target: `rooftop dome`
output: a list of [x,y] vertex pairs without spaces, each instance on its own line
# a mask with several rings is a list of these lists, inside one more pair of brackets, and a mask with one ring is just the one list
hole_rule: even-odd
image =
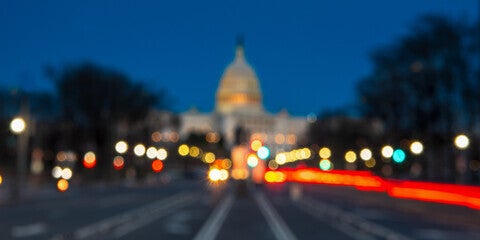
[[263,112],[262,97],[258,79],[253,69],[245,59],[243,43],[239,42],[236,47],[236,52],[235,57],[232,63],[228,65],[224,72],[219,85],[216,96],[216,106],[215,110],[220,113],[226,114],[231,113],[258,113]]

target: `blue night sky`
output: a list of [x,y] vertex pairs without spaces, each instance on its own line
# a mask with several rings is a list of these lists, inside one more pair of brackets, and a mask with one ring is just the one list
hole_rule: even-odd
[[369,55],[374,49],[391,43],[408,32],[409,27],[418,16],[427,13],[439,13],[460,20],[470,22],[477,19],[480,2],[473,0],[402,0],[395,1],[373,0],[368,1],[348,0],[322,1],[251,0],[243,1],[228,0],[210,1],[124,1],[118,0],[96,1],[41,1],[1,0],[0,8],[0,86],[4,88],[22,88],[28,90],[52,90],[53,86],[43,73],[43,69],[47,64],[58,68],[66,64],[73,64],[88,60],[123,72],[136,81],[143,81],[153,92],[165,88],[169,94],[173,110],[179,112],[188,110],[192,105],[205,113],[214,109],[215,93],[224,68],[233,60],[236,35],[242,33],[245,38],[246,58],[256,70],[264,96],[264,105],[268,111],[275,113],[284,108],[294,115],[302,115],[351,105],[356,102],[355,89],[356,82],[371,71]]

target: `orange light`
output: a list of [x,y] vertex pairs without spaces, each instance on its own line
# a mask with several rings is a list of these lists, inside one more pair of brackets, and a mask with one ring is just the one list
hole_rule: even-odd
[[231,175],[233,179],[238,180],[242,180],[247,179],[249,175],[248,170],[244,169],[233,169]]
[[67,189],[68,191],[69,185],[68,181],[64,179],[61,179],[57,181],[57,189],[61,192],[65,192]]
[[119,170],[123,169],[124,165],[124,158],[120,156],[116,156],[113,161],[113,166],[115,170]]
[[164,166],[163,162],[161,160],[157,159],[153,161],[152,162],[151,166],[153,171],[159,173],[157,172],[161,172]]

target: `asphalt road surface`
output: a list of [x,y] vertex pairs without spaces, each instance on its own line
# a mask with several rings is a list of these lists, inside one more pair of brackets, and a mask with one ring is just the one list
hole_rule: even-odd
[[463,207],[389,198],[385,193],[363,192],[347,187],[336,187],[321,185],[303,185],[290,183],[262,186],[232,182],[221,184],[212,184],[206,181],[183,180],[164,184],[141,186],[107,185],[103,186],[74,186],[65,193],[53,193],[20,202],[0,205],[0,239],[192,239],[196,240],[209,239],[270,239],[274,240],[317,239],[480,239],[480,211]]

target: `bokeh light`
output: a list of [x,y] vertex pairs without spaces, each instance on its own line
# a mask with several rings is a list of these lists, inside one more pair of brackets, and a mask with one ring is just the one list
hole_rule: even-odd
[[126,152],[127,152],[128,148],[128,144],[124,141],[120,141],[115,144],[115,151],[116,149],[117,153],[122,154]]
[[280,165],[282,165],[286,163],[287,161],[287,157],[285,153],[279,153],[281,154],[277,154],[275,158],[275,161]]
[[204,154],[202,158],[205,163],[212,163],[214,162],[216,158],[215,154],[211,152],[208,152]]
[[90,151],[84,155],[83,163],[84,167],[88,169],[92,168],[96,166],[96,156],[94,152]]
[[393,154],[394,150],[391,146],[387,145],[382,148],[381,153],[384,158],[391,158]]
[[146,150],[146,154],[147,158],[151,159],[155,159],[157,156],[157,149],[154,147],[150,147]]
[[454,143],[457,148],[461,149],[465,149],[469,146],[470,142],[469,138],[465,135],[463,134],[459,134],[461,135],[456,136],[454,140]]
[[392,158],[394,162],[399,163],[403,163],[405,161],[406,157],[406,153],[401,149],[396,149],[393,153],[393,154]]
[[357,156],[355,152],[350,150],[351,151],[347,151],[345,154],[345,160],[350,163],[354,163],[356,161],[357,157]]
[[372,157],[372,153],[370,149],[366,148],[365,148],[361,150],[360,154],[360,158],[365,161],[370,160]]
[[213,168],[209,170],[208,177],[211,181],[219,181],[221,177],[221,173],[219,169]]
[[189,147],[185,144],[183,144],[179,146],[178,151],[179,155],[183,156],[187,156],[188,155],[190,150],[189,151]]
[[268,167],[269,169],[274,170],[278,169],[279,165],[278,164],[275,160],[272,160],[268,162]]
[[52,177],[56,178],[57,179],[61,177],[62,175],[62,168],[58,166],[55,166],[52,170]]
[[194,146],[192,146],[192,148],[191,146],[189,150],[189,154],[191,157],[195,157],[195,158],[199,156],[201,152],[201,151],[198,147]]
[[269,148],[265,146],[261,146],[258,150],[257,153],[258,157],[263,160],[265,160],[270,156],[270,152]]
[[152,160],[151,166],[153,171],[157,173],[162,171],[162,170],[164,166],[163,162],[161,160],[157,159],[153,161]]
[[252,154],[248,155],[247,159],[247,163],[249,167],[253,168],[257,166],[258,164],[258,158],[255,154]]
[[123,157],[121,156],[116,156],[113,161],[113,166],[115,170],[120,170],[124,168],[124,166],[125,162]]
[[319,152],[319,156],[323,159],[327,159],[331,157],[331,151],[328,147],[324,147],[320,149]]
[[370,159],[364,162],[364,163],[367,168],[371,168],[375,167],[376,163],[376,160],[374,158],[370,158]]
[[10,123],[10,129],[16,134],[22,133],[26,128],[26,123],[24,119],[20,117],[15,117]]
[[69,184],[67,180],[65,179],[59,179],[57,182],[57,188],[60,192],[64,192],[68,190],[69,186]]
[[320,169],[325,171],[333,169],[333,163],[328,159],[322,159],[321,161],[320,159],[319,165]]
[[209,143],[217,143],[220,139],[219,135],[217,133],[213,132],[210,132],[206,134],[206,141]]
[[253,140],[250,145],[251,149],[256,152],[257,151],[263,146],[263,144],[260,140],[256,139],[257,140]]
[[61,173],[61,177],[66,180],[72,179],[71,178],[73,175],[73,173],[71,169],[69,168],[64,168]]
[[422,153],[423,151],[423,145],[422,143],[418,141],[414,141],[410,146],[410,150],[412,153],[417,155]]
[[162,161],[166,159],[168,157],[168,153],[166,149],[162,148],[159,148],[157,151],[156,157],[160,160],[162,160]]
[[146,147],[142,144],[137,144],[134,148],[134,154],[139,157],[143,156],[146,152]]

